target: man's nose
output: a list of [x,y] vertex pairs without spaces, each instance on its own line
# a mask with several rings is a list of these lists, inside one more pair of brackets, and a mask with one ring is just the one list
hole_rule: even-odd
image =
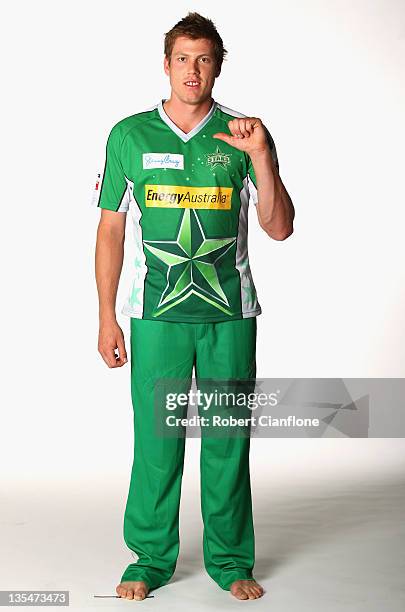
[[191,62],[191,69],[197,74],[199,74],[199,66],[198,59],[197,59]]

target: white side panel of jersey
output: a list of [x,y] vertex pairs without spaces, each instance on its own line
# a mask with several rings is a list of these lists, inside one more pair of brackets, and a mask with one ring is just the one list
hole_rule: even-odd
[[258,203],[258,198],[257,189],[252,180],[251,179],[250,175],[248,172],[247,181],[248,188],[250,199],[250,201],[256,206]]
[[237,245],[236,256],[236,262],[235,266],[239,273],[240,277],[241,294],[242,314],[243,318],[255,316],[261,313],[261,308],[258,302],[249,262],[248,253],[248,220],[249,190],[247,176],[243,182],[243,187],[240,193],[240,198],[241,204],[239,216]]
[[133,265],[133,279],[128,297],[123,307],[121,312],[126,315],[136,318],[142,318],[143,314],[144,294],[145,278],[147,270],[145,255],[143,249],[142,228],[140,224],[140,220],[142,215],[141,210],[133,194],[134,187],[133,182],[128,180],[128,191],[130,194],[132,224],[135,249]]

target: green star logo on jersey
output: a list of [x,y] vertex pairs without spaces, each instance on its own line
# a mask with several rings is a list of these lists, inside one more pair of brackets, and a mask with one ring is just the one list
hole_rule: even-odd
[[195,209],[184,209],[177,237],[173,240],[143,240],[146,249],[167,266],[167,284],[162,293],[154,316],[158,316],[187,299],[193,294],[229,315],[234,314],[230,311],[228,300],[219,281],[216,264],[235,243],[237,237],[217,238],[207,238]]
[[232,154],[230,153],[224,154],[217,145],[216,152],[209,154],[205,154],[206,158],[206,165],[210,166],[212,169],[219,165],[224,168],[231,163],[230,158]]

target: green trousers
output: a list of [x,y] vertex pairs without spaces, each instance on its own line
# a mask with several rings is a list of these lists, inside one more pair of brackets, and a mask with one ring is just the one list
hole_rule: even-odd
[[[254,379],[256,375],[256,317],[232,321],[207,323],[178,323],[131,318],[131,388],[134,416],[134,454],[131,478],[124,519],[124,539],[128,548],[138,556],[137,562],[129,564],[120,581],[144,580],[152,590],[166,584],[174,573],[179,552],[179,509],[185,446],[185,437],[156,436],[154,383],[160,378],[182,380],[173,391],[188,392],[194,366],[197,387],[200,379]],[[224,590],[230,590],[230,585],[237,579],[253,579],[252,572],[254,564],[254,535],[249,464],[250,435],[216,436],[206,435],[201,426],[200,476],[201,480],[201,509],[204,527],[203,540],[204,565],[209,576]]]

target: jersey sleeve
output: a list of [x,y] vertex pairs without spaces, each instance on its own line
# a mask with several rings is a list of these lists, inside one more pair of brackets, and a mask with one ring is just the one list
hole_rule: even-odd
[[129,183],[125,175],[121,161],[120,153],[121,147],[121,136],[119,126],[115,125],[110,132],[107,141],[104,167],[103,171],[98,173],[92,201],[97,207],[119,212],[127,212],[129,208],[130,196]]
[[[256,206],[258,202],[257,189],[257,181],[252,162],[250,157],[248,155],[248,185],[249,189],[250,201]],[[268,129],[264,125],[264,130],[265,130],[270,149],[271,155],[277,169],[277,173],[279,170],[279,166],[276,148],[274,141]]]

